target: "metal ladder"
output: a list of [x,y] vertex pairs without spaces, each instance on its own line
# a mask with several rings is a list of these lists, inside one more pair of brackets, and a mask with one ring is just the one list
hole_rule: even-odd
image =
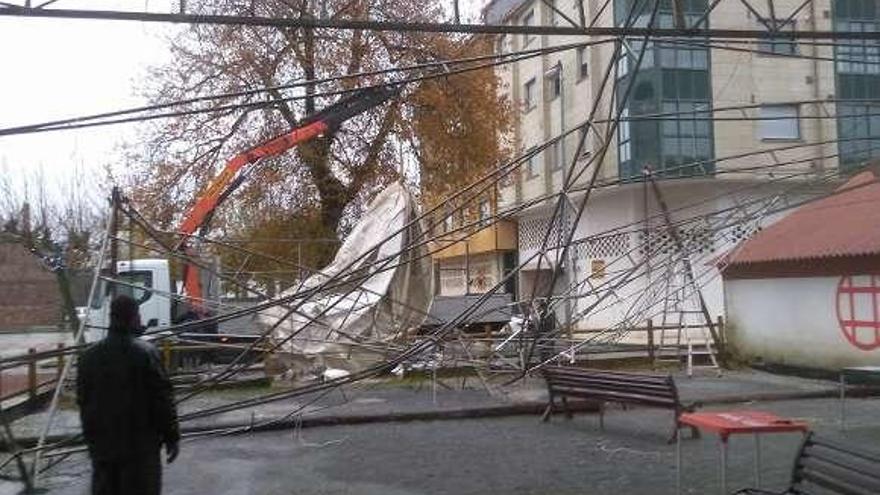
[[[671,264],[666,276],[667,280],[660,334],[659,361],[676,362],[679,367],[684,366],[688,377],[693,376],[694,370],[700,368],[712,369],[721,373],[716,351],[710,334],[705,324],[704,318],[696,300],[698,288],[689,286],[683,274]],[[700,358],[708,358],[708,364],[695,363]],[[698,330],[699,336],[694,336],[692,330]],[[671,336],[675,342],[666,343]],[[672,331],[672,336],[666,335]]]

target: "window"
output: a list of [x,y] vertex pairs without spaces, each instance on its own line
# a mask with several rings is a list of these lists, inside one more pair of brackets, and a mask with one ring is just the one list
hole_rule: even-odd
[[662,101],[662,113],[671,115],[661,121],[661,140],[663,168],[668,176],[687,176],[696,174],[709,173],[708,167],[712,154],[711,115],[708,103],[687,101]]
[[523,99],[525,106],[525,110],[528,111],[536,106],[536,95],[535,78],[533,78],[524,83]]
[[531,147],[526,153],[530,156],[526,161],[526,170],[527,178],[531,179],[538,176],[538,164],[537,153],[535,153],[535,147]]
[[444,228],[444,232],[450,232],[454,230],[454,221],[453,217],[452,212],[448,212],[446,216],[444,217],[443,222]]
[[[789,38],[781,37],[770,38],[761,40],[758,44],[758,51],[765,52],[774,54],[793,55],[798,53],[798,44]],[[784,19],[776,19],[775,24],[776,30],[782,32],[794,32],[796,24],[794,19],[788,22]],[[774,23],[765,18],[764,23],[774,27]]]
[[759,112],[760,122],[759,126],[761,139],[772,140],[795,140],[800,138],[799,130],[798,109],[798,105],[773,105],[760,107]]
[[838,107],[838,119],[840,160],[845,165],[856,165],[880,156],[880,105],[855,102],[839,102]]
[[[876,75],[880,74],[880,41],[864,39],[849,39],[844,42],[835,44],[835,48],[837,60],[837,72],[844,74],[867,74]],[[849,20],[836,22],[837,29],[842,31],[865,32],[876,32],[880,27],[880,22],[869,20]]]
[[479,206],[479,219],[482,225],[486,225],[489,223],[489,219],[491,215],[491,206],[488,200],[485,199],[480,201]]
[[[535,25],[535,19],[533,10],[529,10],[523,17],[521,21],[521,25],[526,27],[530,27]],[[527,46],[534,40],[535,36],[531,34],[524,34],[524,39],[523,46]]]
[[627,53],[625,51],[618,57],[616,71],[617,69],[617,78],[623,78],[628,75],[629,71],[629,61]]
[[558,170],[562,169],[565,165],[564,146],[564,141],[565,140],[561,139],[555,142],[552,147],[553,152],[552,167],[553,170]]
[[142,304],[150,299],[152,292],[148,289],[152,288],[152,272],[148,271],[131,271],[118,273],[117,278],[121,283],[116,284],[115,291],[116,295],[126,295],[135,300],[138,304]]
[[[840,168],[847,169],[880,156],[880,106],[870,101],[880,100],[880,40],[854,39],[835,43],[835,60],[837,96],[837,121]],[[872,0],[836,0],[833,4],[834,30],[870,33],[880,32],[880,18],[877,4]]]
[[557,63],[558,64],[546,72],[545,77],[546,85],[547,89],[546,94],[547,101],[552,101],[561,95],[562,91],[562,74],[561,65]]
[[581,80],[587,77],[588,73],[588,65],[587,58],[586,47],[580,47],[576,50],[578,73],[578,80]]
[[659,44],[660,52],[660,66],[665,69],[699,69],[703,70],[708,69],[708,50],[701,48],[692,49],[688,48],[682,48],[667,44]]
[[618,144],[619,162],[622,163],[628,162],[631,158],[631,142],[629,114],[629,108],[625,108],[621,111],[618,129]]

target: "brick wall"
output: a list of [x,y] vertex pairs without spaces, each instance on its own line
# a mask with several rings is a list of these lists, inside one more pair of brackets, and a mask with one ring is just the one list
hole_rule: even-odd
[[0,330],[22,329],[37,326],[55,326],[59,324],[64,310],[55,275],[44,268],[38,259],[29,253],[27,249],[17,243],[0,240]]

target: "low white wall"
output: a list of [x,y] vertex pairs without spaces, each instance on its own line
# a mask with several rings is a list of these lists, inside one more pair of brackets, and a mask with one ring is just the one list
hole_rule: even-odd
[[[768,363],[811,368],[835,370],[845,366],[880,365],[880,347],[873,346],[877,339],[876,331],[868,325],[875,319],[872,298],[880,296],[862,293],[854,296],[854,318],[846,316],[853,313],[848,293],[840,297],[840,309],[843,319],[853,319],[869,323],[857,325],[855,339],[861,348],[847,338],[838,317],[838,288],[842,277],[816,277],[745,280],[726,280],[724,286],[727,320],[727,337],[731,344],[743,357]],[[870,278],[866,276],[852,277],[852,285],[870,287]]]

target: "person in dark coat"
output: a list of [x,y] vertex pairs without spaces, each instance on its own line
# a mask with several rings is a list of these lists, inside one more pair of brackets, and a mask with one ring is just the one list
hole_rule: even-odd
[[179,432],[172,386],[162,365],[158,351],[153,345],[137,338],[141,331],[140,316],[137,303],[131,297],[120,295],[111,302],[109,331],[106,338],[88,348],[80,359],[77,378],[77,396],[83,433],[92,462],[92,495],[158,495],[161,491],[161,446],[165,446],[168,463],[172,463],[179,453]]

